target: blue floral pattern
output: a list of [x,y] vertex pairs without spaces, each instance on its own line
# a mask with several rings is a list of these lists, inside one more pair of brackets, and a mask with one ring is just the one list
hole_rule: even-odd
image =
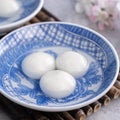
[[[3,80],[5,87],[5,89],[7,85],[7,88],[11,87],[10,88],[10,92],[12,89],[12,94],[16,95],[22,99],[22,96],[29,96],[34,99],[35,99],[35,103],[33,102],[31,103],[36,104],[36,101],[38,105],[44,104],[42,105],[45,105],[50,103],[59,104],[64,103],[64,104],[75,100],[81,98],[86,97],[88,95],[92,95],[97,92],[93,90],[89,90],[89,86],[90,87],[94,84],[101,84],[102,78],[103,75],[102,75],[100,66],[99,65],[96,61],[90,63],[90,65],[87,74],[86,73],[83,77],[76,79],[76,81],[77,85],[75,90],[71,95],[66,98],[60,99],[61,100],[57,99],[51,98],[45,95],[41,90],[39,86],[39,80],[33,80],[27,77],[22,71],[21,67],[21,63],[24,58],[27,54],[23,56],[22,56],[15,62],[10,70],[9,75],[8,73],[7,84],[6,82],[6,78],[5,76]],[[57,53],[56,53],[51,50],[46,50],[48,51],[43,51],[49,53],[51,55],[57,56]],[[9,86],[8,84],[9,81]],[[9,89],[7,89],[8,91]],[[29,102],[31,102],[30,100]],[[79,102],[81,102],[80,100]],[[24,100],[24,97],[23,98]]]
[[[107,42],[103,41],[101,37],[90,31],[86,29],[72,25],[59,23],[47,23],[43,24],[38,24],[21,29],[14,32],[9,35],[3,39],[0,43],[0,54],[1,58],[0,63],[0,74],[1,72],[0,79],[1,79],[0,84],[0,90],[5,91],[8,95],[13,97],[17,100],[27,104],[31,104],[39,106],[55,106],[59,107],[64,106],[70,106],[87,102],[102,93],[110,85],[113,80],[116,73],[117,67],[118,65],[115,54]],[[21,63],[25,56],[26,56],[32,52],[41,51],[47,53],[51,55],[56,59],[57,56],[62,53],[71,50],[72,50],[85,55],[88,60],[89,64],[89,68],[85,75],[78,78],[76,80],[77,85],[73,93],[69,96],[65,98],[61,99],[57,99],[46,96],[41,90],[39,86],[39,80],[34,80],[29,78],[22,72]]]

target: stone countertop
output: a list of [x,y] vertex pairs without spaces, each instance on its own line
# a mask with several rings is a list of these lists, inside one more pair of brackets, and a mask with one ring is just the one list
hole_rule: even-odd
[[[65,22],[69,22],[85,26],[90,28],[98,32],[107,38],[113,45],[117,51],[118,54],[120,59],[120,23],[117,23],[118,25],[116,29],[112,31],[107,29],[103,31],[98,30],[95,24],[91,23],[88,19],[84,14],[79,14],[75,12],[75,5],[76,1],[74,0],[45,0],[45,2],[44,7],[48,10],[54,15],[60,19],[61,21]],[[89,117],[88,116],[87,120],[119,120],[120,118],[120,98],[116,99],[118,100],[113,100],[109,105],[101,108],[100,110]]]

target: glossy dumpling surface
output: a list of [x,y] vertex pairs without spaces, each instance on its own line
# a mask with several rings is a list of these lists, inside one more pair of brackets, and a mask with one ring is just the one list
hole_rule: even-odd
[[47,96],[55,98],[63,98],[69,96],[74,90],[76,86],[76,81],[73,76],[66,72],[59,70],[52,70],[54,71],[49,71],[43,75],[41,79],[40,80],[40,87],[41,89]]
[[41,76],[48,71],[51,70],[55,69],[55,59],[50,55],[46,53],[42,52],[34,52],[36,53],[32,53],[25,57],[23,61],[22,62],[22,69],[24,73],[24,74],[33,79],[40,79]]
[[88,68],[88,62],[85,56],[76,52],[72,51],[68,51],[58,56],[56,60],[56,65],[57,69],[59,69],[65,71],[69,73],[75,77],[77,77],[81,76],[85,74]]

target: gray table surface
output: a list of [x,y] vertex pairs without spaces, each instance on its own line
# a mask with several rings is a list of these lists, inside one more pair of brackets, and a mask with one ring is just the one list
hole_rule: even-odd
[[[61,21],[75,23],[80,25],[84,25],[85,26],[93,29],[105,36],[113,45],[117,51],[120,59],[120,24],[118,23],[117,29],[113,31],[107,30],[103,31],[99,31],[96,26],[96,25],[91,23],[84,14],[78,14],[76,13],[74,8],[76,1],[74,0],[45,0],[45,2],[44,7],[61,20]],[[101,110],[100,110],[89,117],[88,116],[87,120],[120,120],[120,98],[116,99],[118,100],[113,100],[109,105],[109,106],[102,107]],[[7,115],[2,109],[0,105],[0,120],[11,120]]]
[[[106,37],[113,45],[117,51],[119,57],[120,59],[120,23],[118,22],[117,21],[117,26],[115,30],[114,31],[108,30],[107,29],[103,31],[98,30],[95,24],[91,23],[88,19],[84,14],[79,14],[75,12],[75,5],[76,1],[74,0],[45,0],[45,2],[44,7],[57,17],[62,21],[65,22],[69,22],[85,26],[90,28],[98,32]],[[116,99],[118,100],[113,100],[109,105],[109,106],[102,107],[100,110],[89,117],[88,116],[87,120],[120,120],[120,98]]]

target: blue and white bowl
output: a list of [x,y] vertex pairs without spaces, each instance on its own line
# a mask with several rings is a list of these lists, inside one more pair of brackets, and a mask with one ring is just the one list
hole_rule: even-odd
[[[87,105],[97,100],[105,94],[111,88],[115,81],[117,77],[119,70],[119,61],[118,56],[114,48],[108,40],[101,35],[94,31],[85,27],[73,24],[60,22],[50,22],[46,23],[41,23],[28,26],[20,28],[21,29],[16,30],[9,34],[0,41],[0,92],[5,96],[11,100],[21,105],[34,109],[44,111],[62,111],[76,109]],[[82,53],[86,56],[89,61],[89,68],[86,74],[81,77],[76,79],[77,84],[75,89],[73,93],[69,96],[65,98],[61,99],[57,99],[51,98],[45,95],[41,90],[39,86],[39,80],[34,80],[29,78],[23,74],[21,67],[21,63],[25,56],[32,52],[37,51],[42,51],[47,53],[51,55],[56,58],[60,54],[64,52],[70,50]]]
[[22,25],[26,22],[28,21],[36,15],[41,9],[43,5],[44,0],[18,0],[16,1],[20,4],[20,8],[18,12],[18,13],[11,17],[7,18],[0,17],[0,33],[1,35],[14,29]]

